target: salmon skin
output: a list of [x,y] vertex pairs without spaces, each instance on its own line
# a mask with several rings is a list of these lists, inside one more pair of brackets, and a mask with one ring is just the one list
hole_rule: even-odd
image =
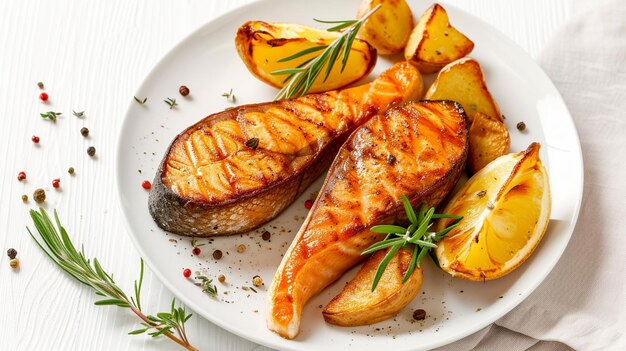
[[368,230],[374,225],[392,223],[407,220],[400,198],[404,193],[415,207],[425,200],[429,206],[436,206],[453,188],[459,179],[466,161],[468,146],[468,127],[465,112],[459,103],[448,101],[407,102],[369,120],[354,132],[341,148],[329,171],[328,175],[315,203],[298,233],[284,256],[271,284],[268,294],[266,316],[268,328],[286,338],[293,338],[299,333],[302,308],[310,298],[318,293],[363,259],[361,252],[374,243],[384,238],[384,234],[377,234]]
[[251,230],[274,218],[290,204],[329,167],[338,149],[352,131],[373,116],[397,104],[417,98],[423,93],[423,81],[418,70],[406,62],[393,65],[371,83],[352,88],[304,96],[299,98],[242,106],[208,116],[179,134],[170,145],[157,171],[149,197],[149,211],[160,228],[173,233],[200,237],[241,233]]

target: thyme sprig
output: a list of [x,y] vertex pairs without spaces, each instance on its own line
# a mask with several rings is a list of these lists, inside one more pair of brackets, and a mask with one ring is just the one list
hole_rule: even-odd
[[52,122],[56,122],[57,117],[63,114],[60,112],[49,111],[44,113],[39,113],[42,118],[51,120]]
[[[437,214],[434,207],[426,209],[425,202],[422,202],[417,212],[414,210],[406,196],[402,195],[401,199],[410,224],[407,228],[396,225],[381,225],[373,226],[370,230],[373,232],[387,234],[385,239],[372,245],[361,253],[363,255],[370,254],[377,251],[390,248],[386,255],[380,263],[375,274],[371,291],[375,290],[380,280],[390,261],[399,250],[407,246],[412,249],[412,257],[403,279],[403,284],[409,279],[415,268],[421,266],[421,259],[433,248],[438,247],[435,243],[444,238],[450,231],[458,226],[463,217],[454,215],[444,214]],[[432,220],[439,218],[451,218],[455,219],[450,226],[438,232],[428,231],[432,225]]]
[[120,307],[128,308],[142,320],[145,328],[133,331],[128,334],[138,334],[151,330],[155,330],[149,334],[154,337],[163,335],[188,350],[198,350],[189,343],[185,331],[185,324],[192,315],[187,315],[184,308],[175,306],[175,299],[172,300],[172,305],[170,313],[159,313],[155,316],[147,315],[142,312],[140,295],[143,281],[144,265],[142,259],[139,280],[134,282],[134,296],[128,297],[117,285],[112,276],[103,269],[97,258],[90,259],[85,256],[83,247],[79,252],[75,247],[65,229],[61,224],[56,211],[54,211],[54,223],[42,207],[39,212],[30,209],[30,215],[41,240],[37,239],[27,226],[29,234],[46,255],[57,265],[76,280],[92,288],[102,299],[95,302],[96,306],[113,305]]
[[206,293],[210,296],[214,298],[218,297],[217,296],[217,289],[216,285],[212,284],[212,279],[209,278],[203,275],[201,275],[194,278],[202,281],[198,284],[203,288],[202,292]]
[[233,103],[237,102],[236,101],[236,97],[233,92],[233,91],[232,87],[229,92],[226,92],[222,93],[222,96],[226,98],[229,101]]
[[147,101],[147,97],[146,97],[142,100],[135,96],[134,95],[134,100],[141,105],[144,105]]
[[178,105],[175,98],[169,98],[169,97],[164,100],[163,100],[169,107],[169,109],[173,109],[174,107]]
[[326,30],[334,32],[346,29],[341,35],[328,45],[317,46],[306,49],[287,57],[278,60],[278,62],[288,62],[316,52],[322,51],[319,55],[308,59],[300,63],[293,68],[284,69],[271,72],[274,75],[288,75],[284,81],[286,84],[276,95],[275,100],[286,98],[298,97],[306,94],[309,90],[319,75],[324,71],[324,67],[326,67],[323,82],[327,80],[336,62],[341,60],[341,74],[344,71],[351,51],[352,45],[361,26],[371,15],[379,9],[381,5],[379,4],[358,20],[350,20],[328,21],[314,19],[316,22],[336,25]]

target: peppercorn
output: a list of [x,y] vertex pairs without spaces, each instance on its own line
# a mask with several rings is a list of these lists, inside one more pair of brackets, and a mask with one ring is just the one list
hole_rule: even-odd
[[21,181],[26,179],[26,176],[25,172],[21,171],[22,172],[19,172],[17,177],[18,181]]
[[220,274],[217,278],[220,283],[224,283],[225,281],[225,276],[222,274]]
[[271,233],[268,231],[264,231],[262,234],[262,239],[265,241],[269,241],[271,237]]
[[92,157],[95,155],[96,151],[95,147],[91,146],[87,148],[87,154]]
[[18,258],[14,258],[10,260],[10,267],[14,269],[18,268],[20,262]]
[[43,102],[47,101],[49,97],[47,93],[43,92],[42,92],[39,97]]
[[55,188],[59,188],[60,186],[60,179],[56,178],[58,179],[54,179],[52,182],[52,186]]
[[255,287],[260,287],[263,283],[263,281],[261,277],[257,275],[253,277],[252,282]]
[[183,271],[183,274],[185,278],[189,278],[191,275],[191,270],[189,268],[185,268]]
[[38,144],[40,142],[40,138],[37,136],[32,136],[31,140],[32,140],[33,143]]
[[212,255],[215,260],[217,260],[221,259],[223,255],[221,250],[215,250]]
[[246,247],[247,248],[245,244],[241,244],[237,246],[237,251],[238,253],[242,253],[246,251]]
[[7,254],[10,259],[14,259],[17,255],[17,251],[13,248],[9,248],[7,251]]
[[44,86],[43,82],[38,82],[37,85],[40,89],[44,89]]
[[201,249],[197,246],[192,249],[192,251],[193,255],[197,256],[201,254]]
[[526,128],[526,126],[524,122],[523,121],[518,123],[517,124],[517,129],[520,131],[524,131]]
[[304,203],[305,208],[310,210],[311,209],[313,205],[313,201],[309,199],[310,200],[306,200]]
[[23,202],[27,202],[28,200],[28,196],[25,194],[24,193],[21,197],[21,198]]
[[80,130],[81,135],[84,137],[88,137],[89,133],[89,129],[85,127],[82,127]]
[[420,321],[420,320],[424,320],[426,316],[426,311],[422,309],[418,309],[414,311],[413,315],[413,319]]
[[151,184],[148,180],[144,180],[143,182],[142,180],[142,187],[147,190],[150,190],[151,188]]
[[68,172],[71,176],[72,175],[76,172],[75,171],[74,167],[69,167]]
[[187,96],[189,93],[190,92],[188,87],[183,85],[179,87],[179,93],[183,96]]
[[36,189],[33,194],[33,199],[34,197],[35,202],[40,203],[44,202],[46,199],[46,194],[44,190],[45,189],[38,188],[40,189]]

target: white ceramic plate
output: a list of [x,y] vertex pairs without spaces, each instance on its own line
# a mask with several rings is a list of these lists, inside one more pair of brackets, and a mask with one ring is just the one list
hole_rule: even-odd
[[[582,196],[583,167],[579,142],[573,122],[558,92],[544,73],[526,53],[497,31],[479,19],[451,6],[446,6],[452,22],[477,44],[471,56],[481,62],[490,88],[506,117],[505,121],[511,133],[513,151],[523,150],[533,141],[542,142],[542,158],[548,167],[552,189],[553,208],[548,232],[531,258],[517,270],[502,279],[484,283],[475,283],[454,279],[427,262],[422,293],[394,319],[369,326],[354,328],[334,327],[323,322],[320,306],[325,305],[354,273],[354,269],[307,304],[304,310],[301,334],[294,340],[285,340],[267,330],[263,313],[266,287],[245,291],[241,286],[251,286],[252,276],[259,275],[268,285],[281,258],[306,215],[303,200],[322,185],[322,178],[276,220],[249,234],[201,241],[206,244],[200,257],[191,255],[190,239],[166,233],[157,227],[148,213],[148,193],[139,186],[143,179],[152,179],[169,142],[182,130],[202,118],[233,105],[220,95],[233,88],[237,105],[272,100],[275,90],[255,79],[237,56],[233,40],[237,27],[247,20],[281,21],[315,25],[312,18],[353,19],[360,1],[307,0],[289,1],[270,0],[251,4],[220,17],[202,27],[170,51],[150,73],[136,93],[138,97],[149,97],[146,106],[131,102],[122,127],[118,148],[117,176],[120,199],[133,242],[152,270],[176,296],[197,313],[227,330],[263,345],[285,350],[404,350],[427,349],[447,344],[477,331],[507,313],[527,297],[545,278],[559,259],[569,240],[575,224]],[[185,267],[213,278],[224,273],[228,284],[218,284],[219,301],[211,299],[181,274]],[[427,319],[421,322],[412,321],[411,314],[416,307],[427,310]],[[370,78],[384,70],[391,62],[381,58]],[[170,111],[162,99],[174,96],[180,105]],[[190,97],[182,98],[177,92],[182,83],[191,89]],[[212,260],[211,253],[216,249],[223,251],[224,257],[218,261]],[[272,233],[271,242],[262,241],[261,234],[266,229]],[[519,121],[526,122],[527,130],[523,133],[514,128]],[[422,13],[428,3],[412,8],[416,16]],[[237,253],[237,244],[247,244],[246,253]]]

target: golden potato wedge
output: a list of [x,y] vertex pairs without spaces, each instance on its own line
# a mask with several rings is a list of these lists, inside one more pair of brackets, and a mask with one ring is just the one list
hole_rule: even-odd
[[404,53],[406,60],[413,64],[423,73],[432,73],[438,71],[446,65],[469,54],[474,49],[474,43],[450,24],[446,10],[438,4],[434,4],[424,13],[411,33],[407,44]]
[[451,100],[459,102],[464,108],[470,122],[472,121],[476,113],[482,113],[500,120],[503,120],[499,107],[487,87],[482,69],[479,63],[472,58],[468,57],[457,60],[444,67],[426,93],[425,99],[430,100]]
[[402,52],[407,42],[413,26],[413,15],[411,10],[405,0],[363,0],[359,9],[357,16],[359,19],[363,17],[374,8],[379,5],[382,5],[374,14],[363,23],[358,33],[358,37],[366,41],[376,48],[379,54],[386,55],[398,53]]
[[411,260],[412,250],[403,248],[391,259],[374,292],[371,291],[374,276],[378,266],[388,251],[382,250],[375,253],[367,260],[357,274],[343,289],[339,294],[332,299],[322,312],[326,323],[342,326],[356,326],[372,324],[392,317],[413,300],[421,288],[423,277],[423,269],[417,266],[407,281],[403,285],[402,281]]
[[[341,34],[295,24],[283,23],[269,23],[258,21],[248,21],[238,28],[235,40],[237,52],[250,72],[258,79],[277,88],[282,88],[285,84],[286,75],[274,75],[270,72],[295,67],[320,54],[321,51],[314,52],[286,62],[278,62],[282,59],[288,57],[306,49],[329,44]],[[341,72],[341,63],[335,64],[327,80],[324,82],[326,68],[322,68],[324,74],[319,75],[308,92],[313,93],[337,89],[355,82],[369,74],[375,65],[377,57],[375,48],[363,40],[355,39],[345,69]]]
[[507,129],[504,123],[499,119],[480,113],[475,113],[469,132],[469,149],[467,163],[467,168],[472,175],[477,172],[492,161],[501,156],[509,153],[510,141],[510,137]]

